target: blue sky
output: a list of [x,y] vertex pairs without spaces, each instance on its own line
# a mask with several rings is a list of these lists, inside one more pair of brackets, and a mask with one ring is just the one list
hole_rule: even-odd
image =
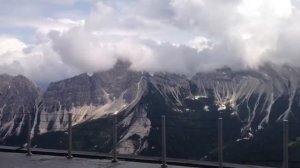
[[300,41],[300,0],[191,0],[8,0],[0,0],[0,73],[5,73],[13,75],[22,74],[39,83],[46,83],[63,79],[80,73],[106,70],[112,68],[118,59],[125,60],[131,62],[131,69],[154,72],[163,71],[191,75],[200,71],[209,71],[226,65],[235,68],[257,68],[265,62],[272,62],[278,64],[289,64],[297,66],[300,61],[300,53],[298,45]]

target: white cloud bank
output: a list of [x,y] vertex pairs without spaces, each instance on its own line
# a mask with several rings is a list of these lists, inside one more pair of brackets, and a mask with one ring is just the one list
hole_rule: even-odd
[[[146,0],[104,1],[92,2],[93,10],[82,20],[72,20],[72,18],[40,18],[30,22],[21,22],[21,15],[9,16],[14,17],[16,21],[8,21],[7,16],[0,16],[6,23],[16,27],[30,27],[36,30],[31,43],[22,42],[14,36],[0,36],[0,72],[13,74],[22,73],[37,81],[49,81],[61,79],[82,72],[89,72],[106,70],[112,67],[118,59],[128,60],[132,63],[131,68],[135,70],[158,71],[163,71],[190,74],[200,71],[206,71],[226,65],[241,68],[255,68],[267,61],[282,64],[286,63],[298,66],[300,61],[300,51],[298,45],[300,41],[300,11],[299,0],[206,0]],[[66,4],[71,5],[77,2],[73,0]]]

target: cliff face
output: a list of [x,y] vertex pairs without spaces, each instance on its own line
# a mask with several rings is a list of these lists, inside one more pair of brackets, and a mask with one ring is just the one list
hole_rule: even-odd
[[96,73],[90,76],[87,74],[82,74],[72,78],[50,84],[43,96],[41,105],[39,109],[39,122],[37,126],[37,132],[42,133],[53,130],[51,128],[59,129],[63,129],[66,127],[67,115],[68,111],[73,113],[73,122],[75,125],[115,113],[121,110],[133,102],[137,95],[139,85],[142,75],[140,72],[136,72],[128,71],[129,64],[119,62],[115,67],[115,68],[105,72]]
[[[14,118],[14,113],[34,112],[33,131],[35,137],[39,138],[57,132],[65,130],[67,126],[67,112],[73,113],[73,125],[76,126],[74,136],[86,135],[86,139],[74,140],[80,149],[84,147],[97,151],[102,150],[101,145],[90,144],[82,145],[84,141],[89,141],[94,138],[96,142],[101,140],[107,144],[110,142],[108,130],[110,126],[107,123],[114,113],[118,113],[119,143],[117,152],[125,154],[138,154],[145,153],[154,155],[159,153],[160,144],[157,139],[160,135],[160,115],[166,115],[171,126],[168,130],[169,137],[177,140],[171,143],[172,148],[169,152],[171,156],[177,157],[180,152],[184,157],[195,156],[202,158],[214,150],[213,139],[203,140],[198,138],[212,135],[215,128],[216,123],[206,121],[215,121],[219,116],[227,120],[231,129],[225,130],[232,134],[225,137],[225,141],[231,144],[239,141],[250,140],[266,128],[280,122],[284,119],[289,119],[297,122],[300,118],[300,69],[288,66],[277,66],[268,64],[256,70],[248,70],[234,71],[229,68],[224,68],[208,73],[198,73],[190,79],[182,75],[167,73],[160,73],[150,74],[146,72],[137,72],[129,70],[129,63],[118,62],[114,68],[108,71],[95,73],[91,75],[83,74],[64,80],[52,83],[41,97],[38,90],[32,83],[21,76],[15,77],[1,76],[0,92],[1,120],[1,137],[3,141],[8,137],[21,133],[20,125],[24,124],[24,114]],[[187,131],[182,128],[211,127],[212,129],[201,130],[201,134]],[[199,152],[194,154],[182,153],[178,150],[193,151],[197,144],[203,144],[207,146],[199,148]],[[106,134],[93,136],[106,129]],[[37,146],[43,146],[40,141],[36,141]],[[59,142],[52,143],[59,146]]]
[[[219,111],[228,109],[232,110],[232,114],[238,116],[241,121],[245,124],[245,129],[252,129],[254,130],[261,129],[267,125],[270,121],[281,121],[298,112],[299,104],[300,74],[300,69],[287,66],[278,66],[267,64],[265,66],[257,70],[241,71],[236,72],[232,71],[218,71],[213,73],[203,74],[199,73],[192,78],[192,82],[196,85],[196,94],[201,97],[207,97],[209,93],[213,96]],[[278,106],[282,107],[279,111]],[[210,89],[211,93],[207,92]]]
[[[191,120],[196,119],[200,120],[205,118],[216,119],[220,116],[226,117],[238,123],[233,124],[238,131],[233,138],[233,140],[250,139],[257,131],[265,128],[271,123],[279,122],[290,117],[294,112],[296,115],[299,108],[300,68],[285,66],[278,66],[267,64],[263,67],[257,70],[253,70],[233,71],[229,68],[218,69],[214,72],[204,73],[198,73],[190,79],[182,75],[166,73],[159,73],[151,74],[144,72],[136,72],[128,70],[129,64],[119,62],[114,69],[104,72],[95,73],[91,76],[84,74],[75,77],[51,84],[48,89],[44,94],[42,107],[39,112],[41,121],[47,121],[38,124],[38,134],[43,133],[59,129],[63,130],[66,128],[67,112],[73,112],[73,124],[83,124],[94,119],[110,117],[114,113],[119,113],[119,124],[122,130],[119,139],[119,153],[130,154],[137,154],[142,152],[151,148],[158,148],[158,146],[152,142],[152,138],[160,135],[154,128],[159,126],[156,118],[163,114],[169,117],[179,116],[184,119]],[[195,125],[201,125],[201,123],[195,123]],[[195,115],[194,118],[189,115]]]
[[41,95],[40,91],[36,85],[25,77],[20,75],[18,76],[0,75],[0,134],[1,140],[3,140],[10,136],[16,136],[20,134],[23,128],[25,120],[26,113],[31,112],[33,117],[35,114],[35,109]]

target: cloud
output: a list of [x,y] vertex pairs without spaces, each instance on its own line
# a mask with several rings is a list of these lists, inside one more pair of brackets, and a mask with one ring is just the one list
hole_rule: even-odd
[[83,24],[83,20],[72,20],[64,18],[59,19],[47,18],[35,17],[37,18],[29,18],[9,17],[1,17],[0,15],[0,22],[6,25],[15,26],[21,28],[31,28],[36,30],[34,31],[41,33],[46,34],[53,30],[60,31],[64,31],[68,30],[73,27]]
[[53,32],[49,35],[53,41],[53,48],[61,57],[64,62],[65,63],[79,69],[80,70],[90,72],[102,70],[106,70],[112,67],[116,63],[117,59],[114,54],[114,50],[115,46],[109,42],[103,42],[102,39],[80,27],[77,27],[65,33],[59,34],[59,32]]
[[[239,12],[237,9],[232,10],[225,15],[226,9],[235,7],[239,1],[230,1],[226,2],[218,1],[213,1],[209,2],[199,1],[172,0],[163,2],[159,1],[149,1],[145,0],[139,2],[136,8],[121,13],[114,5],[106,3],[98,2],[94,10],[86,20],[84,25],[63,33],[53,38],[54,49],[62,58],[65,63],[71,66],[76,67],[84,71],[92,71],[105,70],[111,68],[118,59],[124,59],[128,60],[132,63],[131,68],[135,70],[156,71],[164,71],[189,74],[193,74],[201,70],[210,70],[226,64],[235,65],[241,64],[242,58],[238,55],[244,53],[239,49],[244,46],[234,43],[236,36],[229,35],[231,30],[229,27],[233,19],[226,19],[228,15]],[[193,33],[191,39],[185,40],[181,40],[180,33],[187,31],[196,31],[197,37]],[[212,14],[212,7],[217,7],[220,13]],[[168,34],[169,31],[173,33],[161,39],[160,35]],[[204,15],[194,15],[200,10]],[[206,17],[205,13],[210,14],[211,18]],[[174,41],[168,39],[176,39],[180,39]],[[219,19],[225,22],[220,23]],[[217,27],[211,30],[210,27]]]
[[278,40],[281,29],[288,25],[283,24],[287,19],[291,17],[292,13],[292,5],[290,1],[284,0],[279,0],[275,2],[270,0],[261,1],[259,0],[255,0],[251,1],[243,1],[238,7],[238,11],[241,19],[236,25],[232,27],[229,35],[237,39],[241,43],[243,44],[244,50],[244,54],[241,55],[242,58],[247,65],[251,67],[256,67],[260,64],[265,61],[269,61],[270,59],[269,51],[274,49],[279,41]]
[[227,64],[236,65],[240,64],[239,59],[233,60],[231,59],[239,55],[239,50],[234,51],[227,46],[231,45],[229,40],[226,46],[217,44],[215,45],[203,37],[197,37],[187,44],[179,44],[168,42],[164,42],[156,41],[150,38],[122,37],[109,35],[107,36],[90,33],[81,28],[76,28],[61,34],[53,32],[51,36],[53,43],[54,49],[61,57],[65,64],[69,65],[81,71],[90,72],[111,69],[118,59],[131,62],[131,69],[133,70],[155,72],[161,71],[193,75],[191,74],[201,71],[213,70],[213,69]]
[[299,66],[300,56],[300,51],[299,47],[300,39],[300,24],[298,21],[300,17],[300,11],[297,9],[295,9],[293,14],[290,18],[285,19],[282,25],[278,31],[278,38],[276,43],[273,48],[268,51],[267,54],[272,61],[278,63],[285,63],[297,66]]
[[22,74],[38,82],[48,82],[70,76],[70,75],[74,75],[79,72],[77,72],[70,67],[66,67],[60,59],[58,55],[52,50],[49,43],[38,44],[31,46],[26,45],[25,43],[17,39],[12,37],[8,37],[0,36],[0,56],[1,60],[0,65],[0,74],[5,73],[13,75]]
[[[87,15],[83,15],[77,19],[70,17],[69,7],[75,7],[79,0],[61,1],[52,1],[38,2],[33,0],[28,2],[49,11],[48,6],[56,7],[55,12],[61,13],[59,19],[52,14],[41,11],[38,7],[27,8],[27,10],[34,9],[25,17],[20,17],[24,11],[10,13],[4,9],[4,15],[0,15],[1,22],[20,28],[29,27],[35,30],[31,40],[24,42],[15,37],[0,39],[0,48],[5,46],[0,53],[1,60],[0,67],[1,72],[24,73],[37,80],[48,80],[41,73],[49,74],[52,80],[59,79],[81,72],[103,71],[113,67],[118,59],[131,61],[131,69],[155,72],[162,71],[182,73],[191,75],[199,71],[208,71],[226,65],[235,68],[255,68],[268,61],[280,64],[287,63],[298,66],[300,61],[300,52],[298,48],[300,32],[300,4],[298,0],[225,0],[211,0],[207,1],[201,0],[157,0],[95,1],[83,1],[93,6]],[[4,6],[15,6],[16,2],[4,2]]]
[[188,42],[188,44],[191,48],[195,49],[199,52],[203,51],[205,49],[213,49],[214,45],[210,40],[204,37],[200,36],[196,37]]

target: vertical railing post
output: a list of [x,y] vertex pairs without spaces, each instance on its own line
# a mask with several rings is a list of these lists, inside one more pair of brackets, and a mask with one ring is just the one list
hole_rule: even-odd
[[112,162],[114,163],[118,161],[117,158],[117,114],[114,114],[113,119],[113,143],[112,158]]
[[283,123],[283,168],[288,168],[288,120],[284,120]]
[[68,153],[67,157],[68,159],[72,159],[73,158],[72,153],[72,113],[68,113]]
[[166,159],[166,123],[164,114],[161,118],[161,132],[162,136],[161,134],[162,138],[162,163],[161,167],[164,168],[168,167],[167,166]]
[[27,132],[27,156],[31,156],[32,155],[31,148],[31,113],[27,113],[27,123],[28,127]]
[[219,168],[223,168],[223,122],[222,118],[218,118],[218,160]]

